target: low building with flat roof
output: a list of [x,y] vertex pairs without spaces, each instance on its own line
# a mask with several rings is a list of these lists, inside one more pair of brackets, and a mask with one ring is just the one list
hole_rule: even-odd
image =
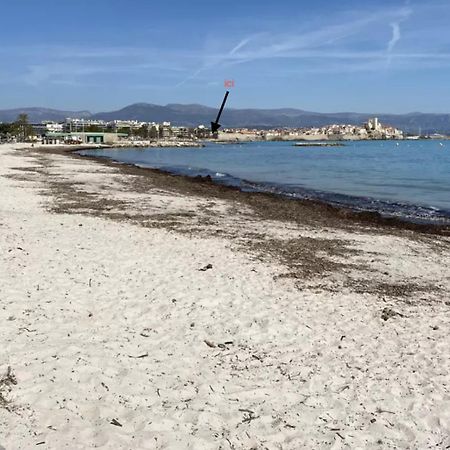
[[74,132],[70,133],[58,132],[47,132],[43,139],[43,143],[52,145],[69,144],[114,144],[129,136],[124,133],[89,132]]

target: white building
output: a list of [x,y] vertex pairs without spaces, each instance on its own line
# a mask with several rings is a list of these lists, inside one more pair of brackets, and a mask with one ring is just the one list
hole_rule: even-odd
[[50,122],[45,123],[46,132],[62,132],[64,128],[64,124],[62,123]]
[[377,117],[375,117],[373,118],[368,120],[368,121],[366,126],[368,130],[373,131],[382,131],[382,127],[383,128]]

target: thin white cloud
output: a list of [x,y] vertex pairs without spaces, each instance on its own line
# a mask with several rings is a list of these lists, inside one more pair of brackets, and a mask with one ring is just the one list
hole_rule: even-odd
[[387,45],[387,50],[386,69],[389,69],[394,58],[393,52],[396,46],[401,38],[401,23],[406,20],[411,16],[413,12],[410,6],[409,0],[406,0],[405,5],[399,12],[399,19],[395,21],[391,22],[392,36]]
[[236,53],[242,48],[246,46],[252,39],[252,37],[248,37],[240,41],[228,54],[228,56],[232,56]]
[[[285,58],[286,59],[324,58],[345,59],[353,60],[362,59],[358,63],[358,69],[364,66],[364,59],[369,58],[379,59],[385,63],[387,54],[389,62],[397,56],[393,52],[401,37],[400,24],[411,16],[413,11],[409,5],[405,4],[403,8],[387,10],[384,9],[355,17],[354,13],[347,13],[342,16],[337,24],[330,24],[313,30],[297,31],[287,33],[267,32],[249,36],[243,38],[229,50],[224,51],[219,49],[214,52],[209,51],[203,59],[203,64],[177,84],[177,87],[199,78],[204,72],[216,72],[234,66],[256,61]],[[392,35],[388,43],[387,50],[383,50],[381,45],[379,50],[363,52],[350,49],[358,45],[358,40],[365,39],[369,35],[382,28],[387,23],[391,23]],[[373,44],[376,44],[375,37]]]
[[401,37],[400,23],[398,22],[393,22],[392,24],[391,22],[392,32],[392,37],[388,44],[388,48],[387,49],[388,53],[392,53],[396,44],[400,41]]
[[[380,69],[402,70],[416,67],[420,64],[425,67],[447,66],[450,59],[450,36],[441,28],[431,27],[426,23],[421,23],[420,15],[425,13],[425,6],[405,3],[401,8],[381,8],[363,13],[345,12],[338,17],[320,18],[320,24],[304,21],[294,28],[279,26],[256,33],[230,38],[225,35],[208,36],[202,48],[179,49],[167,47],[163,49],[156,46],[140,47],[92,47],[55,45],[22,47],[18,46],[1,46],[0,51],[3,61],[15,61],[4,65],[0,84],[9,83],[13,80],[32,86],[43,84],[86,84],[98,82],[98,75],[116,73],[130,74],[126,79],[134,79],[136,84],[165,84],[169,87],[181,87],[188,83],[201,83],[206,86],[216,85],[222,78],[234,78],[233,74],[239,71],[254,71],[258,62],[258,71],[266,63],[268,76],[289,76],[290,68],[303,73],[343,71],[348,72],[372,71]],[[417,27],[407,27],[404,22],[415,16]],[[420,42],[413,34],[420,33]],[[426,14],[435,14],[430,12],[427,5]],[[284,63],[273,61],[285,59]]]
[[182,68],[168,66],[158,62],[154,63],[131,64],[119,65],[103,65],[99,64],[93,65],[81,64],[74,61],[70,64],[59,62],[49,62],[51,63],[33,64],[26,67],[26,71],[21,78],[26,84],[33,86],[48,82],[56,84],[81,85],[80,78],[101,74],[111,74],[140,73],[150,70],[154,70],[168,72],[185,72]]
[[175,85],[175,88],[178,88],[184,85],[188,82],[194,80],[198,78],[200,74],[214,67],[225,63],[230,60],[232,60],[237,53],[259,35],[252,35],[243,39],[229,51],[224,55],[220,53],[218,55],[208,56],[206,58],[206,62],[198,69]]

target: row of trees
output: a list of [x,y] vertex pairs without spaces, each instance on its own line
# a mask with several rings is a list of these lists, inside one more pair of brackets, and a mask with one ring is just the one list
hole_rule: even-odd
[[20,114],[17,118],[15,122],[11,123],[0,123],[0,137],[6,138],[6,139],[15,137],[19,141],[23,142],[30,139],[34,135],[34,131],[32,127],[29,123],[28,116],[27,114]]
[[127,128],[119,129],[118,132],[121,133],[121,132],[125,133],[139,137],[143,139],[156,139],[162,137],[162,129],[158,130],[158,128],[154,126],[150,127],[144,125],[137,129],[133,129]]

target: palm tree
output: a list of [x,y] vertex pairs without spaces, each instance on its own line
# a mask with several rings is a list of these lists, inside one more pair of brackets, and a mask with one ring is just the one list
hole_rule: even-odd
[[29,124],[28,115],[24,113],[21,113],[17,118],[15,124],[16,131],[18,139],[22,142],[26,141],[29,137],[33,135],[33,129],[31,125]]

